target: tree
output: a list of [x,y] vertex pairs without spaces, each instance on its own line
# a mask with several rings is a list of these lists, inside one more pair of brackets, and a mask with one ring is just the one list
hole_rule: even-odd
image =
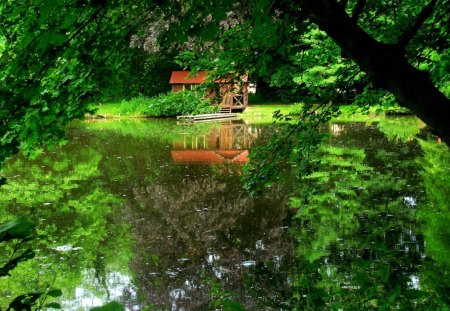
[[[244,68],[255,74],[265,74],[269,66],[273,67],[299,52],[309,51],[310,47],[303,36],[308,33],[308,25],[312,22],[328,35],[341,49],[341,59],[335,58],[335,62],[347,66],[348,60],[357,65],[374,87],[383,89],[393,94],[399,104],[409,109],[431,127],[449,143],[449,124],[450,101],[436,86],[444,88],[438,79],[443,79],[448,84],[449,63],[448,59],[449,35],[449,25],[444,23],[448,18],[449,1],[431,1],[427,3],[415,0],[398,3],[385,4],[362,1],[346,1],[324,0],[318,1],[304,0],[299,2],[283,1],[275,3],[269,1],[249,2],[248,15],[240,25],[219,35],[218,46],[224,59],[217,56],[217,50],[212,54],[227,66],[239,71]],[[439,65],[424,66],[423,53],[436,53],[440,55]],[[320,52],[315,55],[316,61],[329,61],[319,53],[328,55],[329,51],[323,45]],[[211,25],[203,21],[198,25],[199,33],[204,36]],[[331,89],[334,97],[340,92],[335,84]],[[193,7],[187,14],[193,14],[199,7]],[[431,67],[435,66],[440,73],[439,78]],[[355,77],[359,72],[350,72],[345,72]],[[417,68],[431,69],[428,73]],[[417,17],[410,17],[412,11]],[[428,59],[429,64],[436,62]],[[218,67],[217,62],[211,67]],[[205,15],[212,14],[208,10]]]
[[25,154],[32,155],[44,146],[55,145],[64,135],[65,125],[71,120],[82,117],[88,110],[88,99],[94,95],[117,86],[117,78],[121,78],[124,65],[132,52],[129,47],[131,35],[137,32],[140,26],[149,19],[152,4],[138,1],[77,1],[71,2],[48,0],[44,1],[3,1],[0,5],[0,56],[1,60],[0,65],[0,162],[10,154],[22,150]]
[[[377,42],[374,37],[365,32],[358,25],[358,18],[366,4],[366,0],[359,0],[355,6],[351,18],[345,11],[345,7],[333,0],[323,0],[319,1],[305,1],[309,18],[330,36],[348,57],[355,61],[375,85],[387,90],[395,96],[399,104],[409,109],[436,131],[438,135],[442,136],[446,142],[450,144],[450,133],[449,129],[450,119],[450,100],[435,87],[428,74],[417,69],[408,62],[405,49],[414,37],[428,17],[433,14],[438,2],[433,0],[426,5],[411,24],[400,36],[394,44]],[[448,1],[439,1],[440,5],[450,4]]]
[[[343,64],[334,69],[340,79],[326,82],[329,96],[321,97],[331,99],[343,92],[339,83],[357,76],[370,81],[374,86],[391,92],[400,104],[412,110],[449,143],[449,100],[435,85],[448,93],[449,67],[449,0],[412,0],[389,3],[351,0],[338,2],[334,0],[270,1],[252,1],[238,2],[230,0],[216,1],[208,5],[195,1],[166,1],[155,3],[150,1],[116,0],[102,1],[82,0],[69,3],[52,0],[39,1],[34,0],[24,3],[17,1],[3,1],[0,5],[0,132],[0,159],[20,150],[29,155],[43,146],[55,144],[64,134],[63,128],[70,120],[81,117],[89,110],[87,103],[92,96],[114,88],[116,83],[132,54],[130,43],[133,35],[143,36],[150,30],[160,34],[159,41],[164,51],[200,50],[209,60],[200,64],[207,69],[215,69],[219,76],[232,71],[262,76],[272,73],[277,64],[285,63],[311,48],[302,39],[311,29],[311,22],[318,26],[341,48],[342,54],[329,59]],[[319,54],[315,56],[318,61],[322,60]]]

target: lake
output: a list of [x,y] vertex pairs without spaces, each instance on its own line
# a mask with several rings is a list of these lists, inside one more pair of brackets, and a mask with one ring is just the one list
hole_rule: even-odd
[[30,244],[37,254],[36,258],[19,264],[10,277],[0,279],[0,305],[5,306],[19,294],[51,288],[62,289],[63,295],[60,301],[64,310],[84,310],[117,300],[128,310],[242,310],[312,310],[449,309],[450,267],[450,151],[424,130],[415,118],[381,119],[377,122],[334,122],[322,129],[329,134],[317,152],[320,163],[308,179],[287,186],[275,185],[256,197],[248,197],[242,186],[243,167],[248,161],[252,148],[264,144],[279,129],[277,125],[237,121],[229,121],[181,125],[172,120],[126,121],[121,120],[75,122],[68,128],[68,143],[31,160],[18,156],[8,160],[2,172],[8,182],[0,188],[0,222],[22,217],[36,224],[38,237]]

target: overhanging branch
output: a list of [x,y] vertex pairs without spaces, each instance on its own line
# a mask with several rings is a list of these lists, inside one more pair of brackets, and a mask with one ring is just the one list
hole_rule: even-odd
[[433,12],[435,5],[436,7],[437,0],[431,0],[422,10],[417,17],[411,27],[406,30],[401,36],[398,41],[398,45],[403,48],[409,43],[422,26],[426,20],[430,17]]

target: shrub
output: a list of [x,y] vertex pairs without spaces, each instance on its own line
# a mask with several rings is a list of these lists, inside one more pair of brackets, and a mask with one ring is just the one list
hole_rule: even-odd
[[194,90],[185,90],[185,91],[174,93],[173,91],[150,98],[141,95],[128,100],[124,100],[117,102],[105,104],[101,104],[93,105],[92,108],[96,110],[96,115],[101,115],[106,117],[111,116],[138,117],[146,116],[153,117],[172,117],[180,115],[207,113],[212,113],[218,111],[218,107],[213,106],[210,100],[205,98],[201,92]]
[[212,113],[219,109],[211,104],[211,100],[205,99],[202,93],[194,90],[186,90],[179,92],[169,92],[149,99],[143,113],[149,116],[160,117],[171,117],[180,115],[207,113]]

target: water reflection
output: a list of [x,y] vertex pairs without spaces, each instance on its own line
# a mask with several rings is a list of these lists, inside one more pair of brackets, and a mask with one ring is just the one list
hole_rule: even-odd
[[242,163],[252,147],[264,141],[276,131],[275,127],[232,122],[204,124],[182,127],[173,122],[160,120],[148,122],[98,122],[75,124],[69,130],[70,141],[66,146],[32,161],[17,157],[10,160],[3,171],[9,181],[0,190],[0,220],[21,216],[37,222],[42,238],[35,243],[39,257],[22,264],[10,279],[0,280],[0,304],[5,305],[17,294],[36,290],[48,284],[64,290],[63,307],[68,310],[84,309],[117,299],[129,310],[159,308],[175,310],[209,310],[218,297],[231,297],[249,310],[334,309],[352,310],[401,308],[418,310],[448,305],[449,273],[448,193],[450,180],[448,148],[425,139],[411,140],[411,130],[396,138],[390,134],[395,123],[365,125],[361,123],[335,123],[328,128],[331,135],[319,151],[321,165],[307,183],[295,185],[298,191],[307,190],[309,194],[306,198],[275,187],[258,199],[247,198],[241,187]]
[[[305,305],[309,309],[332,309],[357,310],[380,309],[411,309],[424,310],[447,306],[449,298],[442,292],[450,288],[442,282],[430,282],[430,278],[441,265],[438,257],[431,258],[423,232],[431,224],[420,222],[421,212],[434,219],[440,216],[427,208],[429,202],[435,200],[429,191],[438,192],[433,185],[422,184],[422,177],[435,180],[436,177],[423,170],[421,152],[426,151],[425,159],[431,156],[423,146],[423,140],[415,141],[408,139],[403,144],[399,140],[385,141],[383,133],[376,130],[375,125],[356,132],[357,124],[337,124],[329,127],[334,136],[318,151],[321,162],[319,169],[311,176],[307,198],[293,198],[293,205],[298,208],[294,235],[298,240],[297,255],[299,269],[296,273],[294,287],[301,293],[291,301],[291,306]],[[443,175],[439,176],[449,183],[450,177],[445,167],[450,163],[448,149],[435,168]],[[448,204],[439,203],[439,208],[448,211]],[[450,248],[446,247],[444,251],[448,256]],[[448,190],[444,194],[448,200]]]
[[[175,163],[244,163],[248,161],[249,148],[252,141],[258,137],[258,131],[252,132],[250,127],[244,121],[228,121],[220,122],[220,126],[213,127],[206,133],[195,133],[187,131],[183,131],[179,138],[173,140],[173,149],[171,152],[172,158]],[[184,124],[185,127],[193,125]]]
[[[192,310],[206,308],[210,300],[210,289],[207,285],[208,278],[213,277],[223,281],[228,288],[239,294],[239,300],[251,305],[255,303],[255,298],[246,297],[242,278],[255,263],[269,263],[276,257],[288,260],[292,251],[292,244],[284,224],[289,218],[288,210],[283,206],[283,199],[275,193],[263,199],[249,199],[242,192],[239,180],[240,167],[189,166],[179,168],[179,179],[168,184],[166,180],[159,181],[150,186],[133,188],[134,197],[130,204],[130,219],[137,221],[133,226],[138,237],[135,256],[132,261],[132,268],[138,275],[137,280],[140,296],[160,306],[172,306],[176,309]],[[174,298],[173,292],[184,294]],[[140,206],[138,210],[131,206]]]
[[[240,301],[249,306],[256,304],[258,299],[245,294],[244,276],[258,264],[275,274],[292,259],[292,243],[285,226],[291,217],[285,203],[284,193],[269,193],[261,199],[249,199],[242,191],[240,180],[242,166],[230,160],[220,165],[208,165],[204,166],[174,163],[171,152],[172,146],[177,146],[189,130],[200,135],[209,134],[208,148],[213,148],[224,158],[231,152],[247,153],[251,143],[271,132],[271,127],[251,127],[241,123],[233,123],[217,125],[206,124],[190,129],[178,127],[174,122],[156,122],[145,123],[106,122],[74,125],[70,130],[70,142],[62,148],[30,162],[20,158],[11,160],[5,171],[9,181],[7,186],[1,190],[2,217],[23,216],[36,222],[50,239],[36,246],[41,254],[39,260],[30,262],[30,267],[15,276],[18,284],[33,277],[32,271],[41,271],[43,277],[38,282],[12,288],[9,297],[44,286],[56,277],[59,281],[54,286],[62,289],[64,293],[63,302],[66,309],[88,308],[113,299],[120,300],[129,310],[150,307],[192,310],[198,308],[208,309],[211,302],[211,283],[218,279],[226,283],[226,289],[236,292]],[[271,296],[276,296],[279,289],[266,287]],[[266,265],[276,260],[272,268]],[[65,274],[56,276],[59,271]]]

